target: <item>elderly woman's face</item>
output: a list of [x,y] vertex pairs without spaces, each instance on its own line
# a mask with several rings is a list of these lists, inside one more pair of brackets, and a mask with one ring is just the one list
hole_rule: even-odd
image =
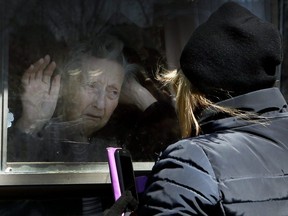
[[86,57],[82,62],[84,75],[82,79],[80,86],[75,88],[77,89],[75,95],[70,103],[71,105],[68,109],[67,117],[70,122],[75,120],[81,124],[81,126],[84,130],[85,135],[89,136],[89,135],[105,126],[118,104],[121,88],[124,78],[124,68],[120,64],[110,60],[104,59],[100,59],[93,57]]

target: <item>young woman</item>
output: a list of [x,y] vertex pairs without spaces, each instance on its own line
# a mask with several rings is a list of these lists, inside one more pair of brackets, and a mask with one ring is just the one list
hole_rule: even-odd
[[277,29],[271,24],[258,18],[244,7],[232,2],[225,4],[212,14],[209,19],[195,30],[183,51],[180,59],[181,70],[169,74],[163,77],[168,83],[173,85],[176,95],[176,104],[182,131],[183,140],[169,146],[159,157],[153,169],[137,211],[137,215],[262,215],[286,215],[288,211],[288,143],[287,139],[288,129],[288,118],[287,105],[278,88],[273,87],[276,80],[276,66],[280,64],[282,56],[280,35]]

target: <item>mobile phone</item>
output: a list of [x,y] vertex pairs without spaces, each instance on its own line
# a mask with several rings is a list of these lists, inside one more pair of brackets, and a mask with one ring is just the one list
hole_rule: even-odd
[[116,166],[118,174],[119,182],[121,193],[123,193],[128,190],[131,191],[133,197],[137,200],[138,200],[138,196],[136,187],[134,171],[133,166],[132,159],[131,155],[129,151],[125,149],[116,149],[115,154],[115,158]]
[[128,150],[126,150],[119,148],[109,147],[108,149],[107,147],[108,157],[108,161],[110,172],[111,182],[113,189],[115,202],[126,190],[130,190],[133,196],[136,200],[138,200],[138,196],[135,181],[135,177],[134,173],[132,160],[131,155]]

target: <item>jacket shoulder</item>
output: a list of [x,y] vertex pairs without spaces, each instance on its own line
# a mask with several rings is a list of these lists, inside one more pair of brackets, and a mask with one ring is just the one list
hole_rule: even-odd
[[158,213],[162,215],[191,215],[203,213],[209,214],[213,212],[214,215],[221,215],[220,213],[216,213],[222,211],[220,207],[220,196],[218,188],[218,183],[210,163],[203,149],[195,142],[192,140],[186,139],[169,146],[161,155],[153,168],[151,177],[148,182],[147,189],[144,195],[144,204],[142,207],[142,211],[147,215],[157,215]]
[[175,144],[170,145],[161,155],[159,159],[160,161],[165,158],[166,160],[169,159],[175,162],[181,162],[185,164],[186,163],[190,169],[194,169],[197,168],[201,170],[209,175],[213,178],[215,178],[215,175],[209,160],[206,154],[197,138],[194,138],[190,139],[184,139],[175,143]]

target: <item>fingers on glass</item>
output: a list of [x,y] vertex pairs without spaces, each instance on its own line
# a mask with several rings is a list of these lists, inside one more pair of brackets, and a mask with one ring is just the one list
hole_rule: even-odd
[[50,85],[50,83],[51,77],[56,67],[56,63],[54,61],[50,62],[51,60],[50,56],[49,55],[45,55],[45,57],[40,59],[31,65],[30,66],[25,72],[22,78],[22,83],[27,85],[28,84],[32,81],[36,80],[37,81],[41,81],[45,83]]

